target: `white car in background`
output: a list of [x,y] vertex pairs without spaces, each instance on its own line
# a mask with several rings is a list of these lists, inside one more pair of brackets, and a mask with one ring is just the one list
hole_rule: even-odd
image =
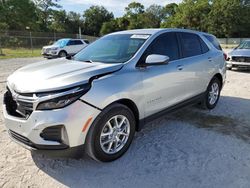
[[250,67],[250,40],[246,40],[242,42],[228,54],[227,65],[227,67],[230,71],[233,68],[242,68],[249,69]]
[[61,57],[65,57],[69,55],[73,55],[77,53],[84,48],[89,44],[89,41],[85,39],[68,39],[64,38],[66,39],[61,39],[57,41],[52,45],[48,46],[44,46],[42,49],[42,55],[47,58]]

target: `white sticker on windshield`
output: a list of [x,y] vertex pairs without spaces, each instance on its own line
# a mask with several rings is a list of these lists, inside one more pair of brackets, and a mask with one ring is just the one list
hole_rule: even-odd
[[129,38],[143,39],[148,39],[150,35],[144,34],[135,34],[133,35]]

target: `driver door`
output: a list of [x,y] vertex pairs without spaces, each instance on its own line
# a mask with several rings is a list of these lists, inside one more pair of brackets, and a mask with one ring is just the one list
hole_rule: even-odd
[[172,106],[185,99],[185,92],[186,94],[185,85],[187,76],[185,72],[182,68],[179,60],[180,56],[179,47],[176,32],[169,32],[160,35],[155,39],[144,53],[139,63],[143,63],[148,55],[152,54],[167,55],[170,59],[169,63],[160,65],[156,65],[148,66],[145,68],[141,68],[141,71],[143,71],[143,83],[144,91],[145,117],[166,109],[168,107]]

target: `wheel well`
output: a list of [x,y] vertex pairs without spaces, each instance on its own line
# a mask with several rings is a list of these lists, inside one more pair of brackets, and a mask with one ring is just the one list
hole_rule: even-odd
[[132,100],[128,99],[121,99],[115,102],[121,104],[122,104],[128,107],[133,113],[135,117],[136,123],[136,131],[139,131],[139,113],[138,109],[136,105]]
[[222,88],[223,80],[222,75],[219,73],[218,73],[213,76],[217,78],[218,78],[220,82]]
[[64,50],[61,50],[61,51],[60,50],[58,54],[62,53],[61,52],[65,52],[66,54],[68,53]]

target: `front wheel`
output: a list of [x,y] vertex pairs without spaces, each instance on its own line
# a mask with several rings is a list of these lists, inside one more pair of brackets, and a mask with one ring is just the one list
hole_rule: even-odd
[[222,88],[220,80],[216,77],[214,77],[210,82],[207,88],[207,89],[204,100],[202,103],[202,107],[206,109],[210,109],[208,110],[215,108],[218,102],[220,96],[221,86]]
[[96,119],[91,126],[87,136],[86,143],[86,151],[89,156],[98,161],[108,162],[119,158],[126,152],[130,145],[134,136],[135,130],[135,118],[131,110],[127,106],[120,104],[113,104],[105,109]]
[[58,55],[60,57],[66,57],[67,55],[68,54],[64,51],[60,51]]

